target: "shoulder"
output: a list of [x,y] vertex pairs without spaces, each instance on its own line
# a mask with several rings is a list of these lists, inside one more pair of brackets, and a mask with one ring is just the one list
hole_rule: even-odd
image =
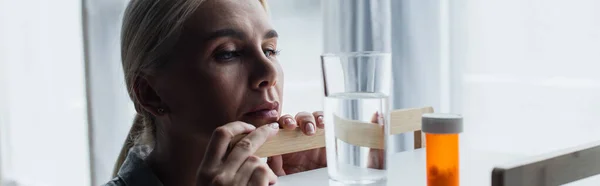
[[103,185],[104,186],[127,186],[127,184],[125,184],[125,183],[121,178],[117,177],[115,178],[109,182]]
[[144,159],[150,151],[147,147],[139,146],[131,148],[123,164],[117,174],[117,177],[112,180],[103,186],[163,186],[161,182],[147,165]]

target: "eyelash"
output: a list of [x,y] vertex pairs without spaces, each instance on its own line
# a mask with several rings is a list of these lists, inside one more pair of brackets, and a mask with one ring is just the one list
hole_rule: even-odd
[[[235,57],[237,57],[241,56],[241,52],[233,50],[225,50],[220,52],[219,52],[214,55],[215,59],[219,60],[220,61],[229,61],[233,59]],[[229,56],[230,55],[232,56]]]
[[[280,54],[280,50],[268,49],[266,50],[264,50],[263,53],[264,53],[266,57],[270,57],[274,55],[274,56],[278,56]],[[267,52],[270,52],[270,54],[265,53]]]
[[[236,57],[237,57],[241,56],[242,52],[241,51],[229,50],[230,51],[225,50],[227,51],[222,51],[217,53],[214,55],[215,59],[219,60],[220,61],[229,61]],[[263,49],[263,54],[267,57],[269,58],[277,56],[280,54],[280,50],[268,49],[264,50]]]

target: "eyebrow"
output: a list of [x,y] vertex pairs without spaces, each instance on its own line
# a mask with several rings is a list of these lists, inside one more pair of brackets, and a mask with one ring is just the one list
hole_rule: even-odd
[[[221,29],[211,33],[204,41],[208,41],[216,39],[222,37],[231,37],[242,40],[246,38],[246,36],[244,33],[234,29]],[[278,38],[279,36],[277,32],[275,30],[271,29],[265,34],[263,39],[265,39]]]
[[278,37],[278,33],[274,30],[270,29],[272,30],[270,30],[265,34],[264,39],[276,38]]
[[206,41],[208,41],[216,39],[222,37],[231,37],[242,40],[246,38],[246,35],[243,33],[234,29],[222,29],[211,33],[205,40]]

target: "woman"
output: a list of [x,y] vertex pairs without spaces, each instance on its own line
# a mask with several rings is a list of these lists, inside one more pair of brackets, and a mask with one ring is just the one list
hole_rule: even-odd
[[[309,170],[326,166],[325,149],[318,149],[269,158],[267,164],[252,155],[264,142],[277,133],[280,127],[284,130],[292,130],[299,126],[306,135],[313,135],[317,127],[323,128],[322,116],[320,112],[280,116],[282,101],[283,75],[281,67],[277,60],[277,34],[269,21],[265,2],[257,0],[131,0],[125,14],[122,33],[122,59],[127,87],[138,113],[115,168],[119,173],[106,185],[131,186],[173,185],[178,186],[205,185],[266,185],[275,183],[278,176]],[[228,151],[228,147],[232,137],[244,133],[249,134]]]

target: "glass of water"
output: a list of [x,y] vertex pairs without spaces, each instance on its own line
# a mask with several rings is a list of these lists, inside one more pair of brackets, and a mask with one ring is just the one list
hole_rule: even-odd
[[325,98],[325,107],[324,111],[327,159],[329,176],[331,181],[346,184],[374,184],[385,183],[387,177],[386,168],[386,143],[388,135],[389,106],[388,99],[391,87],[391,57],[390,53],[374,52],[357,52],[351,53],[326,54],[321,56]]

